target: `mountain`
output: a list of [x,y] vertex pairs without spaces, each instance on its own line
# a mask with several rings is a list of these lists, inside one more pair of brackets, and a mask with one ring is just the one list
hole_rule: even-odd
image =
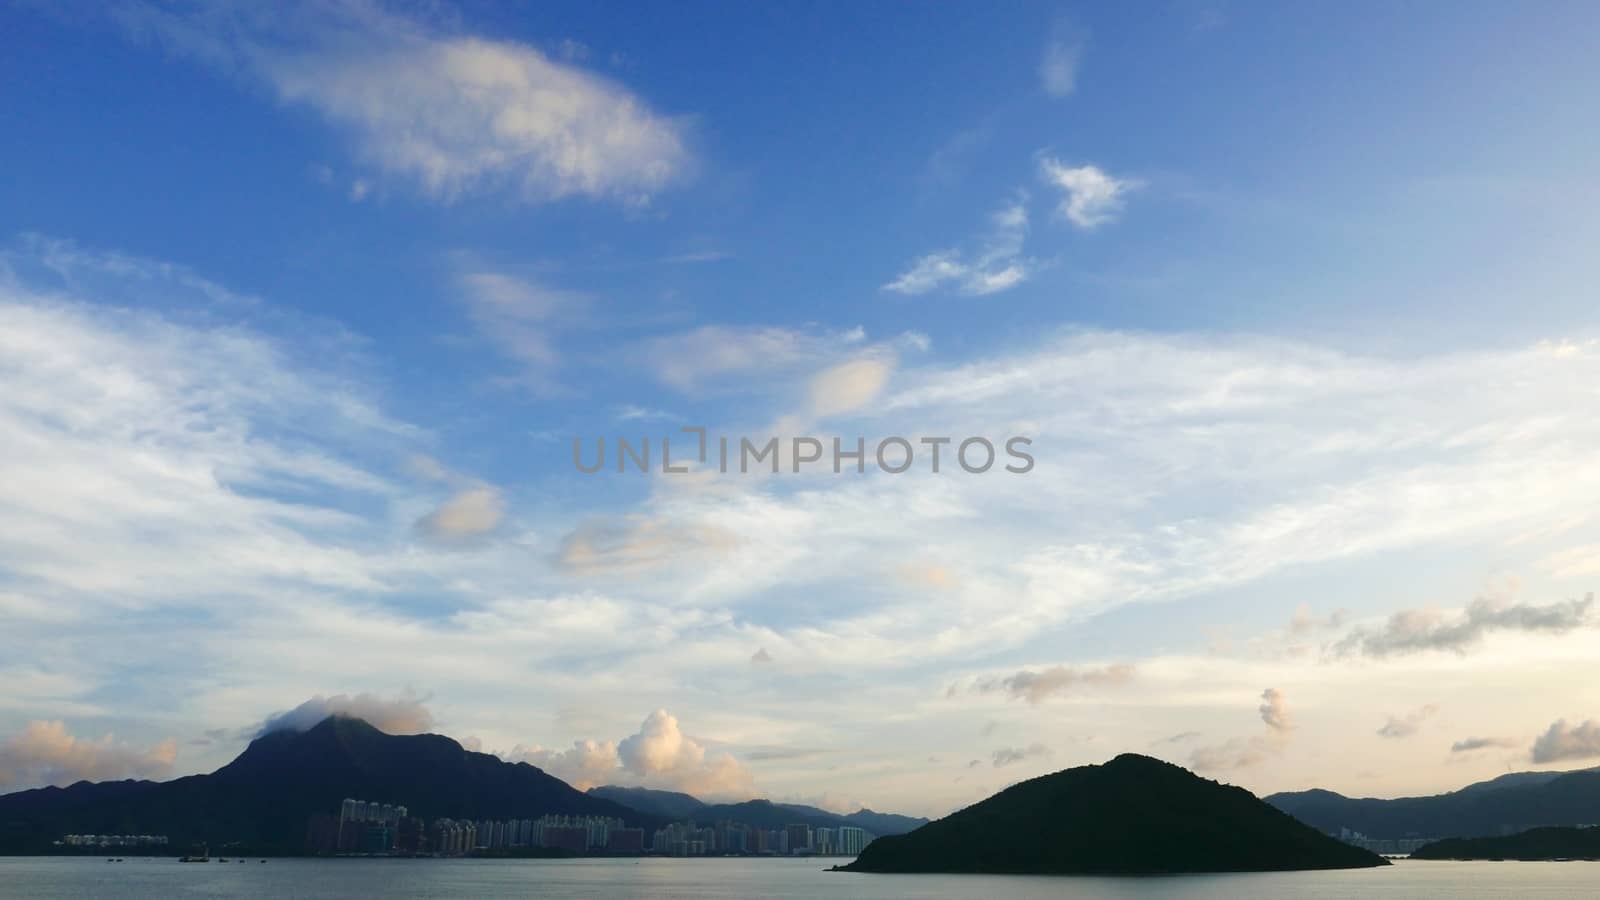
[[1502,837],[1466,838],[1452,838],[1425,845],[1411,854],[1412,858],[1429,859],[1512,859],[1517,860],[1600,859],[1600,828],[1544,827]]
[[217,845],[239,841],[262,852],[295,853],[303,849],[308,817],[318,813],[337,814],[344,797],[408,806],[409,814],[423,818],[526,818],[551,813],[613,816],[652,829],[660,820],[603,798],[587,795],[527,763],[508,763],[492,755],[468,751],[452,739],[438,735],[389,735],[356,718],[330,717],[305,732],[279,731],[258,737],[235,760],[215,772],[168,781],[80,782],[66,788],[51,787],[0,796],[0,852],[44,851],[65,833],[166,834],[175,848],[202,841]]
[[843,815],[807,805],[774,803],[767,800],[754,800],[730,804],[708,804],[688,794],[634,787],[602,786],[589,789],[589,794],[611,800],[645,813],[677,820],[690,820],[703,824],[726,820],[770,830],[790,824],[804,824],[816,827],[857,826],[879,836],[905,833],[928,823],[927,819],[875,812],[867,809]]
[[1269,795],[1266,801],[1321,831],[1335,833],[1344,827],[1375,839],[1471,837],[1505,834],[1539,826],[1571,826],[1600,822],[1600,768],[1565,772],[1512,773],[1441,795],[1392,799],[1350,798],[1324,789]]
[[676,820],[687,820],[695,818],[700,811],[706,808],[706,804],[691,795],[684,793],[644,788],[606,785],[589,789],[588,794],[610,800],[641,812]]
[[813,818],[827,818],[838,819],[844,824],[859,827],[875,835],[884,836],[902,834],[928,824],[929,820],[925,818],[875,812],[869,809],[864,809],[844,815],[837,814],[814,807],[795,804],[777,804],[783,808],[791,810]]
[[1321,834],[1239,788],[1205,780],[1178,766],[1136,754],[1124,754],[1102,765],[1070,769],[1020,783],[976,804],[905,835],[881,838],[868,846],[846,871],[1051,874],[1139,874],[1353,868],[1387,865],[1381,857]]

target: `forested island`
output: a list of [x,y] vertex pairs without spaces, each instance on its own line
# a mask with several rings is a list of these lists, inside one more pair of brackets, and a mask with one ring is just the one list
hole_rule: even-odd
[[880,838],[842,870],[855,872],[1057,874],[1160,874],[1357,868],[1389,864],[1376,854],[1338,841],[1298,821],[1241,788],[1203,779],[1180,767],[1138,754],[1123,754],[1102,765],[1074,768],[1019,783],[981,802],[901,836]]

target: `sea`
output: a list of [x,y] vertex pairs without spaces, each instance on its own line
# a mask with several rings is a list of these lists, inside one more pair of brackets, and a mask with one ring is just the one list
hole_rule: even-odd
[[294,900],[321,898],[594,898],[606,900],[804,900],[811,897],[850,900],[1043,900],[1047,898],[1138,900],[1181,897],[1185,900],[1429,900],[1433,898],[1528,900],[1600,897],[1600,862],[1460,862],[1399,860],[1385,868],[1313,872],[1150,877],[1068,877],[857,874],[826,871],[828,863],[813,859],[756,858],[515,860],[423,859],[281,859],[183,864],[171,858],[127,858],[119,863],[100,858],[0,857],[0,897],[81,900],[88,898],[278,898]]

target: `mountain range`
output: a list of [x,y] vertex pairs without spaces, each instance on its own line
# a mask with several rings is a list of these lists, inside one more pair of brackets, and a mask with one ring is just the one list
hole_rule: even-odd
[[1151,874],[1353,868],[1387,865],[1387,860],[1312,829],[1240,788],[1204,779],[1175,765],[1137,754],[1123,754],[1104,764],[1069,769],[1016,784],[987,799],[904,835],[880,838],[869,845],[845,871],[1025,874]]
[[1515,772],[1440,795],[1391,799],[1353,798],[1321,789],[1269,795],[1265,801],[1320,830],[1336,834],[1343,827],[1375,839],[1470,837],[1506,834],[1539,826],[1567,826],[1600,823],[1600,768],[1564,772]]
[[804,824],[813,827],[858,826],[878,836],[902,834],[927,824],[927,819],[872,811],[865,809],[847,814],[838,814],[812,806],[777,803],[762,799],[726,804],[708,804],[689,794],[635,787],[603,786],[589,789],[588,794],[616,802],[645,813],[675,820],[693,821],[703,824],[726,820],[764,829],[781,828],[789,824]]
[[0,853],[46,852],[64,834],[166,834],[175,848],[203,840],[215,845],[237,842],[262,853],[297,853],[303,849],[308,818],[317,813],[337,814],[344,797],[407,806],[410,815],[426,818],[528,818],[549,813],[610,816],[650,829],[662,824],[660,818],[581,791],[527,763],[508,763],[493,755],[466,750],[454,740],[437,734],[389,735],[358,719],[332,716],[304,732],[280,730],[257,737],[236,759],[214,772],[167,781],[80,782],[64,788],[48,787],[0,796]]

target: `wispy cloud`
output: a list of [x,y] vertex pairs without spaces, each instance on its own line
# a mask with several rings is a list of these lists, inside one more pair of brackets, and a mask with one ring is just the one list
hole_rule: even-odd
[[1394,716],[1387,717],[1387,722],[1376,731],[1377,736],[1394,739],[1408,738],[1416,734],[1427,720],[1437,713],[1438,709],[1436,705],[1429,704],[1398,717]]
[[914,260],[899,276],[882,286],[882,290],[907,295],[918,295],[949,287],[969,296],[981,296],[1002,292],[1023,283],[1037,268],[1036,262],[1022,255],[1029,223],[1025,197],[1009,203],[991,215],[989,229],[979,250],[969,256],[955,249],[937,251]]
[[311,108],[349,135],[359,159],[385,176],[413,184],[432,197],[447,201],[469,192],[509,189],[511,195],[534,203],[574,195],[647,203],[651,195],[686,175],[692,164],[683,121],[654,112],[646,101],[623,86],[580,67],[570,54],[559,60],[528,44],[462,34],[449,22],[410,18],[365,2],[266,8],[227,4],[173,9],[135,2],[119,5],[114,14],[136,37],[152,37],[166,47],[266,83],[283,103]]
[[1078,72],[1087,42],[1085,36],[1075,29],[1063,24],[1056,27],[1050,40],[1046,43],[1038,69],[1040,84],[1046,94],[1055,98],[1064,98],[1074,93],[1077,87]]
[[1023,699],[1032,704],[1037,704],[1052,697],[1063,696],[1082,690],[1126,684],[1134,678],[1136,673],[1134,667],[1126,664],[1115,664],[1097,668],[1078,668],[1063,666],[1055,666],[1040,670],[1024,669],[1006,677],[979,679],[973,683],[972,690],[979,693],[1003,693],[1014,699]]
[[1520,746],[1520,742],[1513,738],[1501,737],[1470,737],[1454,742],[1451,746],[1451,753],[1465,753],[1494,748],[1510,749]]
[[825,363],[866,342],[865,332],[859,328],[837,331],[806,328],[706,325],[693,330],[651,338],[640,347],[640,355],[660,381],[683,392],[696,392],[703,389],[737,390],[803,366]]

